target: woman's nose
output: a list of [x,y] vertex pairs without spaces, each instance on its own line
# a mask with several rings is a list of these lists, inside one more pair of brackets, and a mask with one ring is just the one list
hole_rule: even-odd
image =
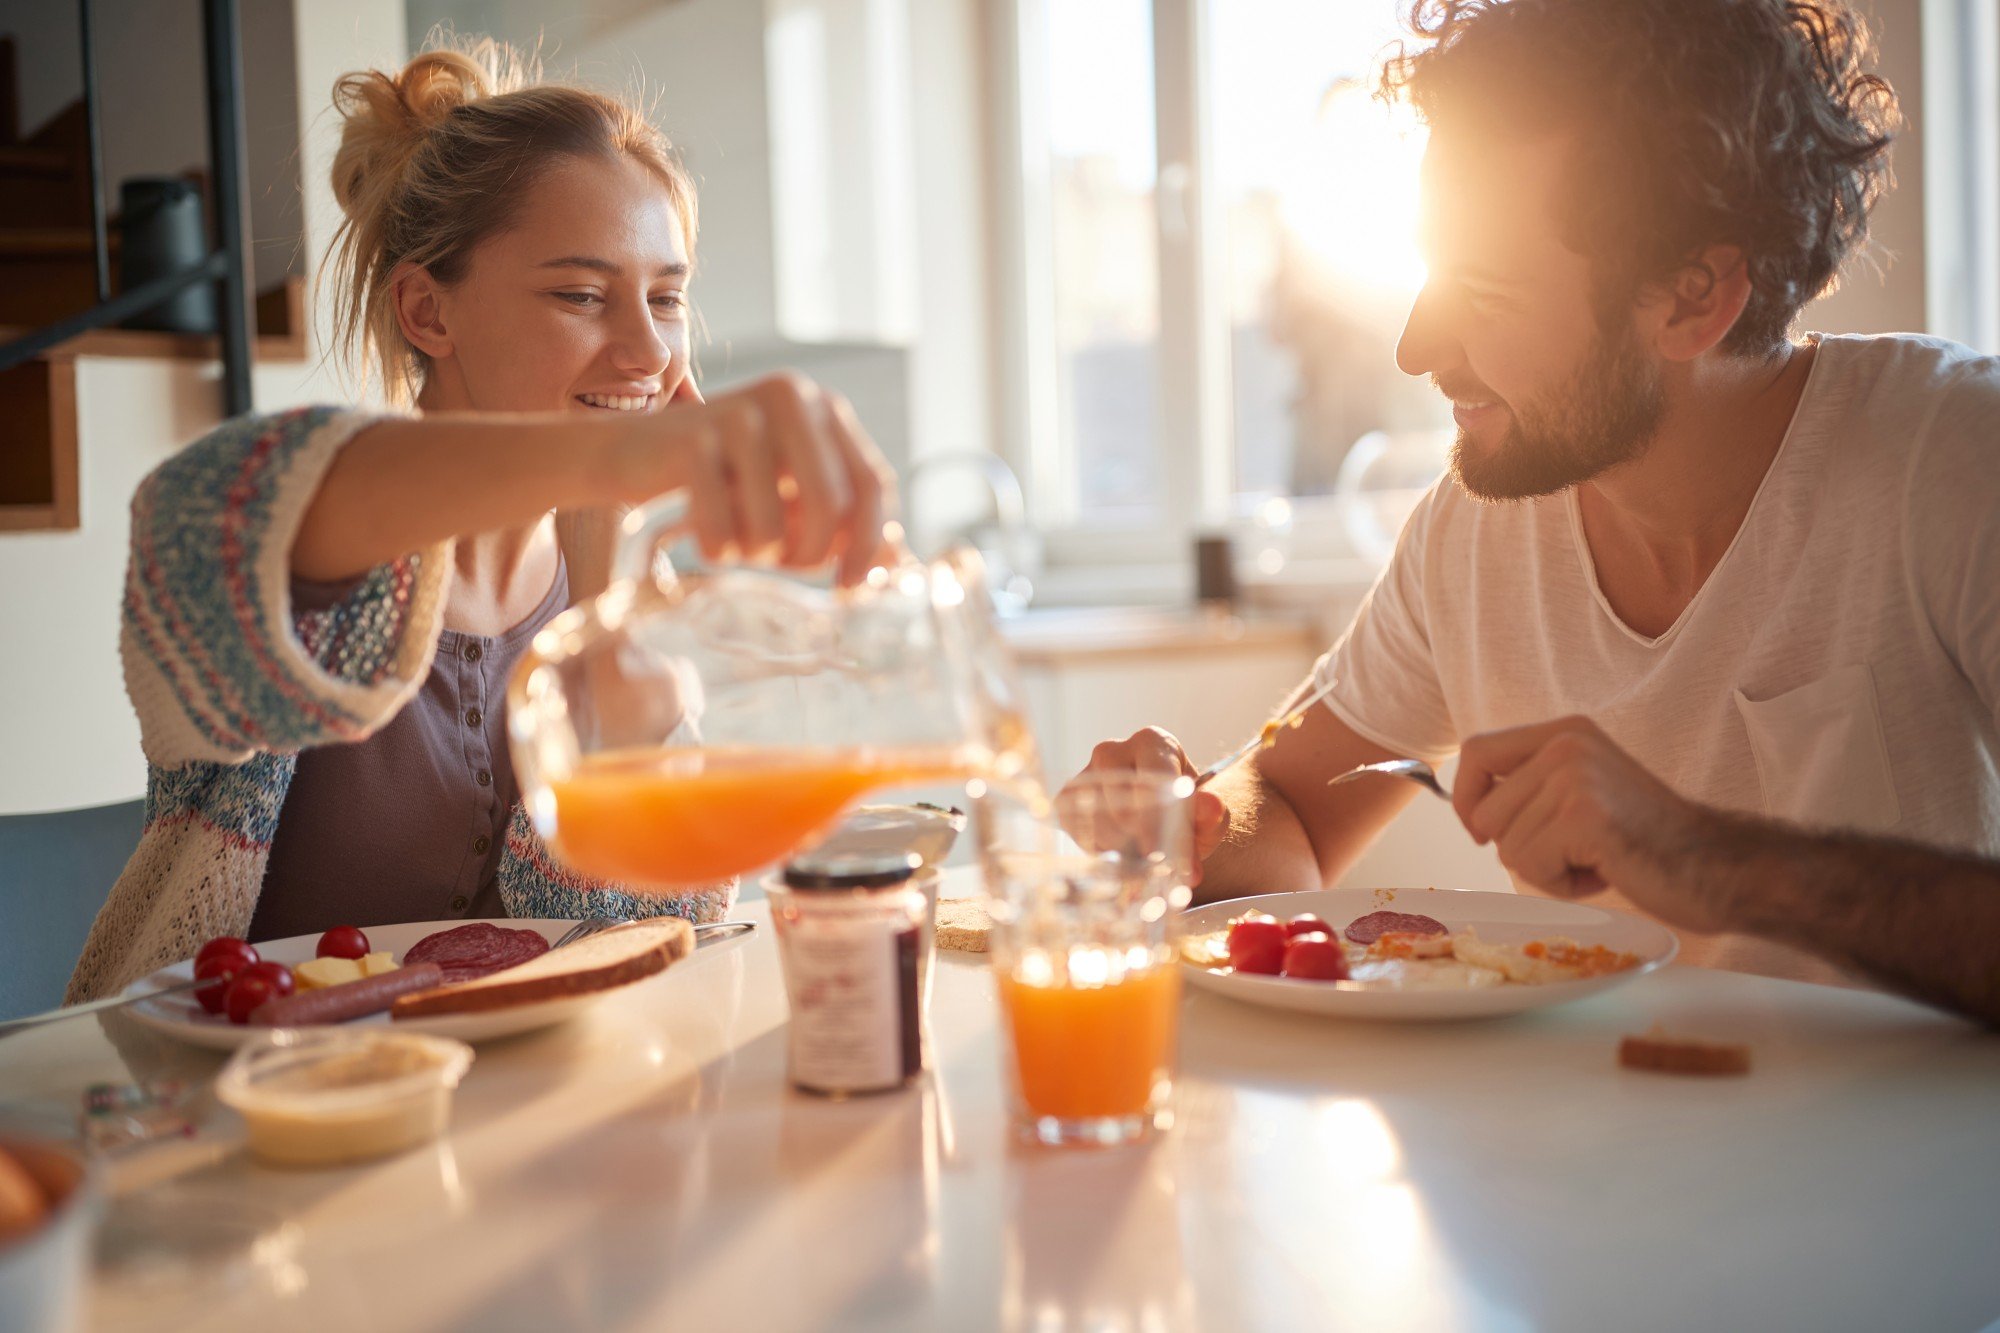
[[1443,303],[1433,284],[1427,284],[1417,295],[1396,348],[1396,364],[1406,375],[1419,376],[1437,372],[1455,361],[1454,341],[1445,326]]
[[611,351],[612,358],[620,370],[642,378],[663,374],[672,360],[673,348],[663,335],[648,303],[641,301],[636,315],[629,314],[615,323]]

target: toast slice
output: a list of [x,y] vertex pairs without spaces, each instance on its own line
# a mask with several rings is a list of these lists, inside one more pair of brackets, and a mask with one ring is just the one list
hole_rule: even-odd
[[676,917],[661,917],[615,927],[480,979],[434,988],[399,997],[392,1006],[391,1018],[401,1019],[448,1014],[485,1012],[622,987],[657,973],[692,951],[695,942],[690,924]]

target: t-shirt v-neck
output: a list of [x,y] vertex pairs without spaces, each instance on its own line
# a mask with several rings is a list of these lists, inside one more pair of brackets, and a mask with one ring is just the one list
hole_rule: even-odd
[[1614,608],[1602,587],[1583,521],[1581,509],[1581,487],[1568,487],[1563,496],[1580,571],[1596,604],[1611,624],[1627,638],[1644,649],[1669,647],[1684,625],[1697,614],[1709,592],[1723,575],[1751,525],[1756,522],[1766,493],[1773,489],[1782,469],[1791,466],[1791,456],[1801,451],[1794,443],[1815,433],[1819,417],[1816,386],[1821,367],[1817,349],[1803,388],[1785,431],[1725,551],[1676,618],[1659,636],[1647,636],[1632,627]]

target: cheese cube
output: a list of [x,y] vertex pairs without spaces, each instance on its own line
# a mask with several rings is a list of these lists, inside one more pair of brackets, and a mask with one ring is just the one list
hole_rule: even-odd
[[292,969],[298,989],[304,991],[326,987],[360,979],[365,975],[359,962],[355,960],[330,957],[322,957],[298,964]]
[[391,952],[385,950],[367,954],[357,962],[363,977],[372,977],[396,970],[398,966]]

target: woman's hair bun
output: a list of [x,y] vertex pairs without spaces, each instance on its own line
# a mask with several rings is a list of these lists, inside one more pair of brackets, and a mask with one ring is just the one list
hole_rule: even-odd
[[379,206],[394,189],[431,130],[463,106],[540,82],[539,60],[491,38],[479,38],[422,52],[394,74],[372,69],[343,75],[334,85],[333,104],[344,123],[332,178],[336,199],[349,216]]

